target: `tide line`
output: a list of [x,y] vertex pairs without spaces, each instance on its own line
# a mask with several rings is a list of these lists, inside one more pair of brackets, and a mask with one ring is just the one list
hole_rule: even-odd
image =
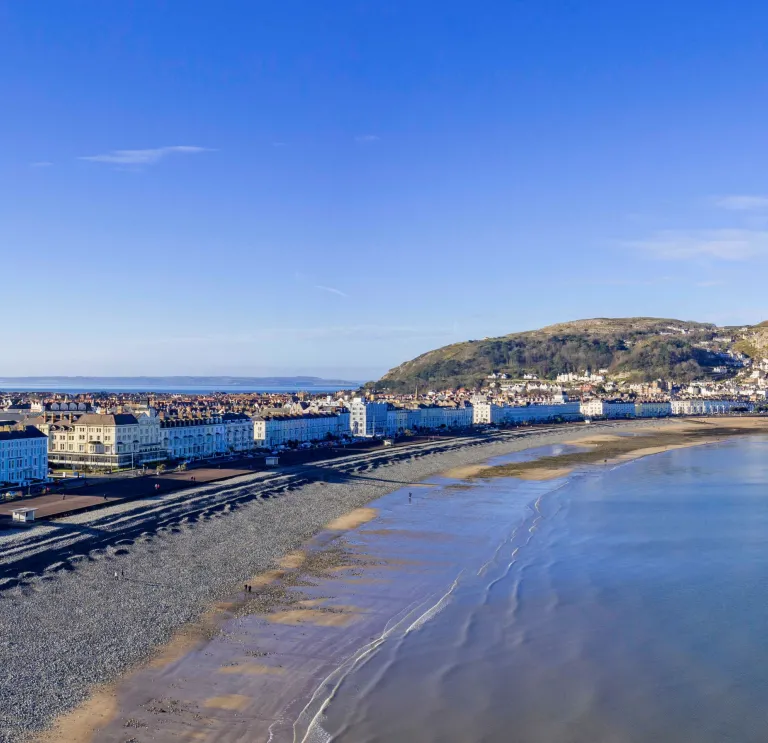
[[[348,675],[369,660],[387,639],[411,619],[413,613],[423,607],[423,601],[420,605],[412,604],[405,610],[405,614],[399,619],[394,618],[389,620],[382,633],[376,638],[353,653],[323,679],[293,724],[294,733],[293,738],[294,743],[328,743],[333,737],[320,726],[323,713]],[[463,572],[463,569],[457,576],[448,590],[436,602],[417,617],[402,633],[401,639],[414,630],[418,629],[443,609],[456,587]],[[298,728],[304,718],[311,714],[311,707],[325,694],[316,711],[309,720],[303,737],[299,738],[300,732]]]

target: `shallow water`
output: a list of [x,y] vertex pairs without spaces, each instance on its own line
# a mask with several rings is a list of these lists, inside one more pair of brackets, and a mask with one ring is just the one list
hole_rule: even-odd
[[[414,491],[414,502],[405,506],[402,493],[388,497],[399,536],[385,541],[419,575],[419,596],[408,595],[408,610],[389,621],[380,639],[317,696],[330,703],[310,708],[296,740],[354,743],[394,742],[653,743],[762,742],[768,739],[768,530],[768,438],[760,437],[668,452],[607,470],[593,469],[559,482],[527,483],[507,479]],[[359,530],[360,546],[375,552],[383,527],[379,520]]]

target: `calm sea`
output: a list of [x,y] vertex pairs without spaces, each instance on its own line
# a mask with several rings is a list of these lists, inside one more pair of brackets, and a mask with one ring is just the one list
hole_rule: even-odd
[[[768,438],[760,437],[671,452],[545,484],[500,479],[466,488],[445,486],[415,492],[413,505],[402,498],[393,512],[402,534],[411,531],[414,539],[401,538],[397,551],[403,565],[426,566],[434,594],[420,596],[430,608],[371,652],[344,678],[306,740],[333,740],[342,743],[724,743],[765,743],[768,735]],[[425,526],[434,539],[418,538]]]

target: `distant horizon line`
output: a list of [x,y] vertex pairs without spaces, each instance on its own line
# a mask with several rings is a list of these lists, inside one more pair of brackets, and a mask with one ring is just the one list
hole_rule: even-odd
[[227,375],[222,375],[17,375],[0,376],[0,383],[5,381],[36,380],[123,380],[223,380],[236,381],[293,380],[328,382],[342,382],[359,383],[361,380],[338,377],[326,377],[302,374],[298,375],[264,375],[260,376],[238,375]]

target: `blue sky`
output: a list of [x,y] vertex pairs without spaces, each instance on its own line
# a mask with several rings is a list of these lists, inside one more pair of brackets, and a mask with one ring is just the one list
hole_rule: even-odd
[[768,319],[764,276],[768,261],[768,190],[765,146],[768,135],[768,7],[763,3],[566,1],[442,2],[399,0],[239,2],[69,0],[42,6],[22,0],[0,0],[0,240],[4,313],[0,374],[313,374],[368,379],[431,347],[584,317],[650,315],[738,324]]

